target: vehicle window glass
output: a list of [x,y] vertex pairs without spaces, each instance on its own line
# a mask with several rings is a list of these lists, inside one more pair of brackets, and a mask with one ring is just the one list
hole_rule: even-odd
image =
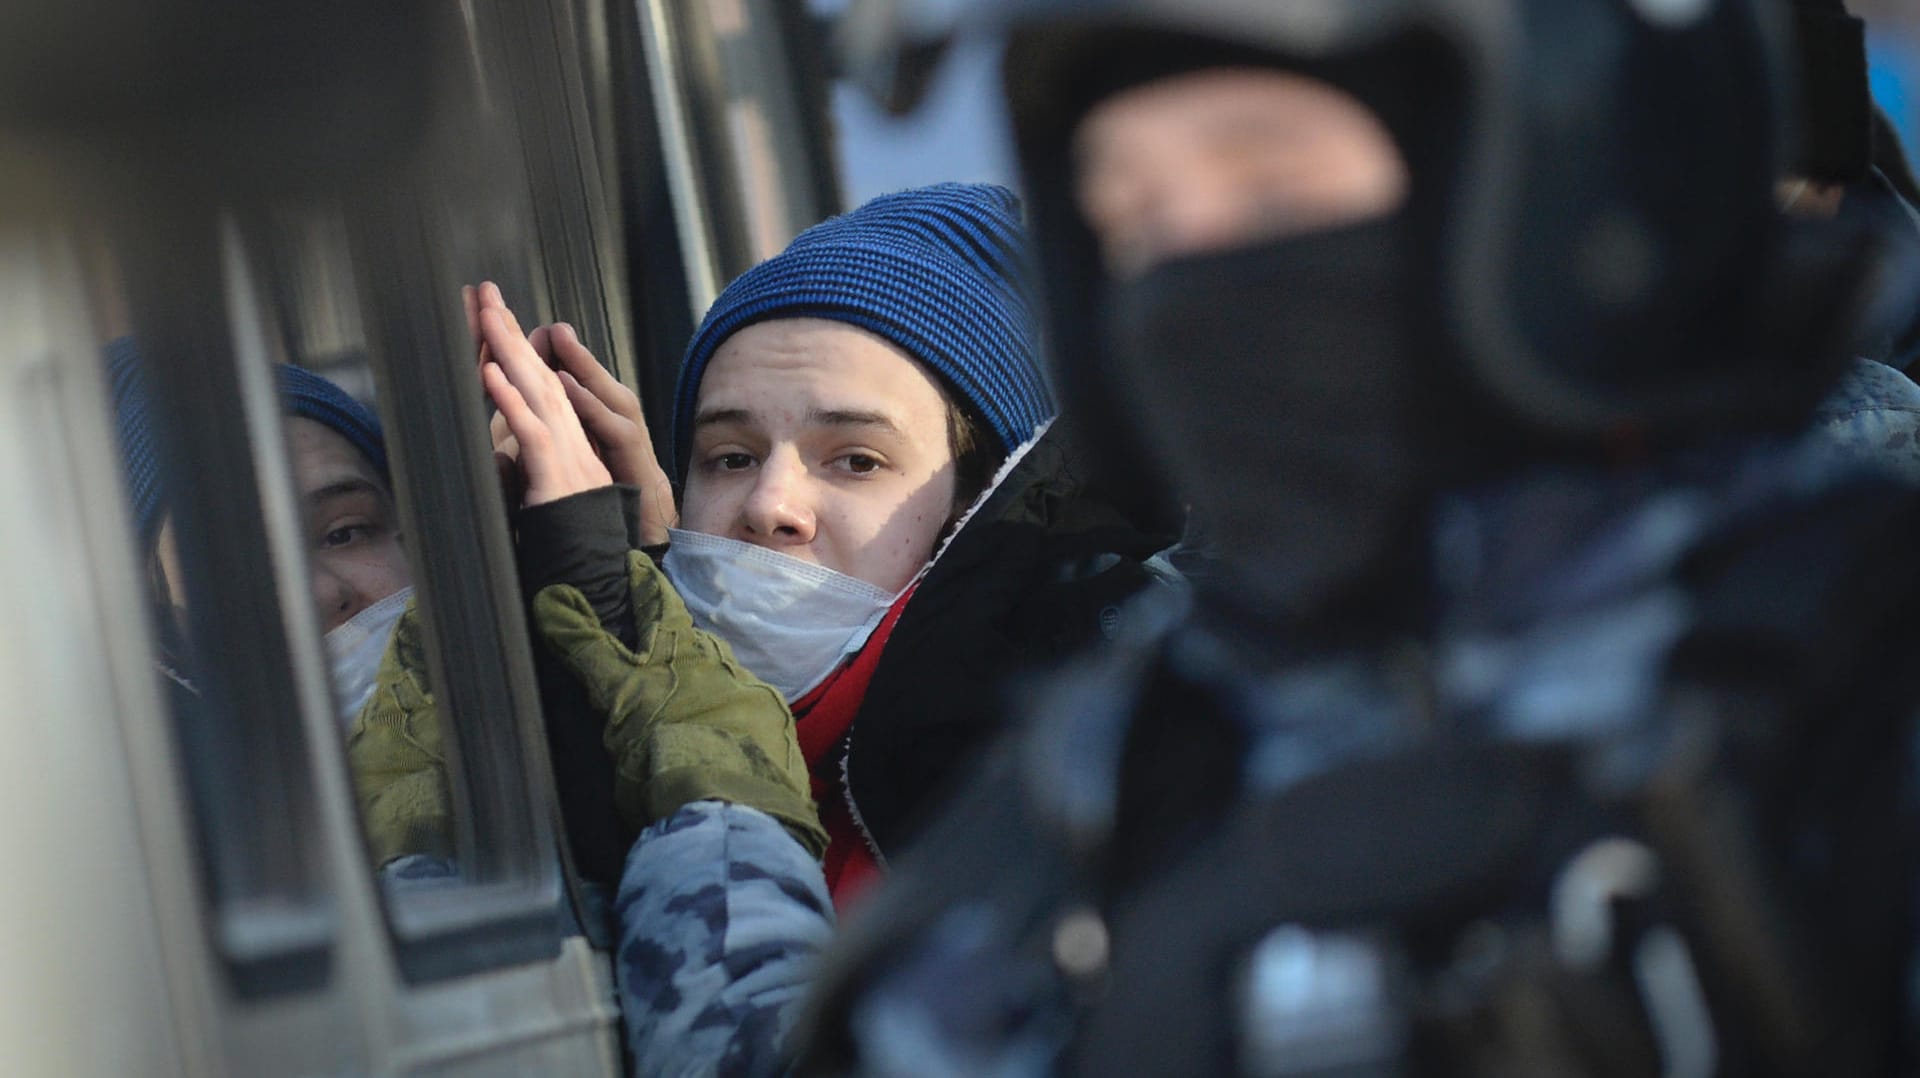
[[[271,312],[277,353],[373,408],[381,429],[393,519],[365,520],[386,510],[377,491],[347,490],[330,502],[305,504],[308,574],[357,802],[408,974],[441,976],[544,936],[533,922],[558,913],[563,868],[579,867],[610,887],[626,846],[613,810],[611,767],[577,692],[568,697],[529,642],[506,493],[502,493],[461,288],[494,281],[528,328],[563,316],[616,373],[631,350],[618,213],[606,184],[614,154],[600,143],[591,103],[608,99],[605,65],[591,62],[591,6],[493,0],[466,8],[467,49],[443,93],[465,106],[438,112],[416,153],[393,163],[376,182],[328,190],[247,214],[245,238]],[[295,458],[316,444],[360,463],[331,434],[296,416],[287,433]],[[554,759],[580,780],[576,757],[605,773],[554,789]],[[295,482],[326,491],[325,476],[299,474]]]
[[[399,200],[350,212],[346,200],[323,195],[288,207],[220,211],[186,223],[154,223],[125,245],[132,325],[109,350],[156,641],[155,670],[167,683],[219,941],[248,990],[323,978],[330,914],[315,791],[316,774],[352,784],[405,971],[425,978],[545,953],[556,947],[561,895],[538,706],[502,510],[452,264],[469,248],[393,226]],[[517,249],[489,260],[507,271],[527,263]]]
[[208,895],[211,934],[240,994],[261,994],[309,988],[326,978],[333,911],[305,715],[326,705],[316,646],[295,537],[265,329],[230,217],[188,210],[176,218],[157,215],[118,239],[111,251],[131,316],[105,351],[153,638],[155,675],[164,684]]
[[[511,288],[532,289],[522,215],[509,198],[402,183],[380,198],[322,200],[257,216],[249,233],[264,291],[274,295],[275,343],[302,374],[286,386],[287,439],[313,611],[327,668],[330,696],[373,866],[385,894],[405,970],[426,978],[466,968],[497,950],[550,945],[559,903],[559,868],[539,707],[502,501],[460,295],[460,283],[492,275]],[[493,948],[475,939],[493,933]]]

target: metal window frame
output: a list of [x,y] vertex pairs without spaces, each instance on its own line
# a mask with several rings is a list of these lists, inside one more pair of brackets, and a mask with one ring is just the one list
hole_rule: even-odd
[[799,231],[842,210],[843,202],[826,105],[830,73],[824,42],[807,47],[822,28],[799,0],[724,0],[696,5],[670,0],[629,0],[635,7],[677,217],[695,318],[701,317],[725,283],[777,252]]
[[553,298],[564,297],[569,305],[564,313],[583,341],[618,378],[633,368],[633,331],[629,314],[620,202],[607,191],[611,155],[600,152],[603,109],[594,104],[607,95],[594,79],[599,73],[594,53],[596,21],[585,19],[570,0],[471,0],[476,60],[487,77],[498,79],[505,89],[503,118],[510,121],[519,150],[538,253],[538,271],[547,291],[539,307],[544,320],[554,317]]
[[303,714],[330,710],[284,438],[276,383],[263,347],[254,296],[233,264],[230,237],[212,206],[191,197],[170,200],[180,213],[148,215],[126,230],[130,296],[136,319],[169,512],[177,534],[196,652],[208,656],[248,656],[246,663],[206,661],[196,673],[196,713],[173,716],[208,896],[208,930],[234,994],[251,999],[309,991],[327,983],[336,931],[319,804]]
[[[680,359],[699,319],[715,292],[710,273],[703,276],[698,267],[711,264],[704,250],[688,249],[683,223],[693,215],[675,201],[674,163],[685,156],[667,136],[676,129],[662,114],[663,100],[656,94],[654,72],[641,23],[643,5],[632,0],[606,0],[611,108],[617,191],[621,202],[627,275],[637,351],[622,380],[640,397],[658,460],[672,461],[669,427]],[[706,281],[696,298],[693,281]]]
[[[823,26],[799,0],[727,0],[717,5],[676,0],[606,0],[622,203],[627,223],[628,271],[643,352],[626,380],[643,402],[659,459],[671,462],[670,419],[680,360],[694,329],[727,283],[775,251],[756,248],[747,226],[749,193],[757,181],[773,184],[772,213],[762,213],[762,237],[782,245],[802,229],[845,208],[827,100],[831,63]],[[771,137],[759,146],[766,153],[741,153],[753,141],[727,138],[729,112],[737,105],[759,112]],[[713,32],[715,7],[739,12],[741,32],[724,42]]]
[[455,823],[455,849],[465,886],[384,896],[401,976],[417,984],[520,962],[551,959],[559,953],[563,893],[544,728],[503,499],[490,453],[485,410],[454,282],[435,258],[430,209],[404,184],[385,192],[362,192],[350,217],[350,235],[370,363],[382,405],[396,504],[410,547],[431,554],[415,558],[415,589],[445,744]]

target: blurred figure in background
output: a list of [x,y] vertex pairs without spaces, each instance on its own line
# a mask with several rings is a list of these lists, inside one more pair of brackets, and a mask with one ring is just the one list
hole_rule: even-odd
[[1119,651],[1058,678],[1033,718],[901,867],[829,964],[802,1069],[823,1074],[1881,1074],[1895,1067],[1910,1002],[1912,734],[1920,628],[1912,498],[1805,438],[1815,408],[1845,370],[1890,234],[1842,215],[1809,232],[1778,213],[1786,124],[1762,108],[1791,76],[1765,0],[1666,5],[1565,0],[1365,6],[1241,2],[927,5],[907,1],[868,11],[906,85],[943,31],[982,27],[1007,33],[1006,83],[1048,291],[1058,387],[1104,436],[1102,457],[1193,507],[1219,566]]

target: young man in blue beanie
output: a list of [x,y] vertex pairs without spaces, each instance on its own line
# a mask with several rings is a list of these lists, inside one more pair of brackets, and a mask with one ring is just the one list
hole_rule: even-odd
[[[344,721],[350,721],[371,693],[378,663],[396,620],[411,593],[411,568],[401,543],[379,419],[372,410],[323,377],[296,365],[281,365],[278,372],[294,484],[309,545],[309,573],[331,663],[336,700]],[[120,338],[107,345],[119,440],[132,503],[169,652],[183,651],[186,597],[164,496],[165,488],[139,355],[132,338]],[[189,680],[184,654],[169,654],[166,667],[177,680]]]
[[[790,708],[827,835],[826,883],[843,904],[877,875],[886,855],[911,841],[946,783],[998,728],[999,685],[1010,673],[1080,648],[1117,626],[1119,605],[1151,579],[1146,562],[1171,539],[1134,525],[1076,466],[1038,367],[1017,203],[1003,188],[951,184],[887,195],[802,233],[786,251],[737,279],[714,304],[687,350],[674,406],[674,468],[685,487],[676,528],[672,504],[651,498],[629,536],[671,536],[661,564],[672,586],[635,599],[636,610],[671,596]],[[751,1056],[772,1046],[799,989],[808,947],[782,952],[751,983],[722,985],[701,973],[770,897],[806,893],[828,908],[818,883],[760,866],[761,852],[806,835],[760,803],[722,798],[672,806],[654,798],[620,887],[621,979],[633,1046],[646,1072],[674,1070],[673,1060]],[[637,401],[605,373],[564,325],[521,336],[494,288],[482,286],[474,317],[492,359],[482,374],[511,431],[531,502],[592,498],[609,477],[631,490],[660,490],[666,473],[652,460]],[[655,1035],[705,1006],[724,1006],[765,1037],[709,1023],[685,1037]],[[581,423],[600,449],[605,475],[552,452]],[[681,936],[688,922],[660,911],[710,904],[703,926],[736,925],[706,940]],[[608,736],[625,786],[637,768],[611,718]],[[659,952],[701,958],[675,974],[641,960]],[[692,711],[684,694],[655,705],[661,715]],[[635,649],[638,667],[657,662],[659,642]]]
[[[686,350],[673,413],[674,470],[685,490],[677,516],[664,470],[655,462],[636,398],[604,372],[564,324],[521,337],[496,289],[487,284],[468,297],[476,326],[497,358],[503,351],[545,352],[558,372],[549,386],[519,386],[532,403],[548,392],[572,406],[641,519],[621,533],[608,489],[600,525],[582,502],[571,506],[572,523],[543,527],[535,545],[581,549],[530,551],[523,533],[522,560],[574,567],[568,583],[605,593],[585,566],[613,566],[599,577],[619,581],[618,536],[649,547],[671,534],[661,565],[698,625],[725,640],[740,663],[776,688],[792,708],[832,835],[827,871],[837,897],[848,898],[875,875],[889,847],[908,841],[946,776],[989,736],[1006,673],[1050,661],[1114,629],[1119,604],[1150,578],[1146,563],[1171,537],[1138,527],[1076,468],[1064,430],[1040,437],[1054,409],[1038,365],[1022,229],[1012,193],[990,185],[946,184],[887,195],[803,232],[784,252],[740,276],[716,301]],[[1019,458],[962,530],[952,527],[1013,457]],[[517,452],[507,431],[497,428],[504,453]]]
[[[779,690],[794,712],[829,834],[826,878],[843,904],[876,876],[888,849],[906,843],[947,776],[995,729],[999,685],[1010,672],[1057,659],[1114,627],[1119,604],[1149,579],[1144,563],[1171,540],[1137,527],[1093,490],[1070,462],[1064,431],[1030,448],[1053,415],[1052,398],[1038,367],[1024,233],[1012,193],[989,185],[945,184],[884,196],[803,232],[783,253],[740,276],[718,298],[687,348],[675,397],[672,444],[683,509],[662,566],[698,623],[727,641],[742,664]],[[1005,479],[936,557],[936,548],[1013,457]],[[575,404],[592,427],[606,417],[592,394],[575,392]]]

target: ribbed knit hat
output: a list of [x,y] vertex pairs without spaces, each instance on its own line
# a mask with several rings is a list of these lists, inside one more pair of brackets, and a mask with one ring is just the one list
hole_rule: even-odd
[[[107,344],[106,349],[118,438],[129,493],[143,548],[151,545],[164,512],[161,469],[150,412],[152,403],[140,354],[132,338],[123,336]],[[328,380],[304,368],[282,364],[277,371],[285,414],[311,419],[337,432],[364,455],[384,478],[389,474],[381,427],[376,413]]]
[[290,416],[311,419],[339,433],[368,459],[384,479],[389,473],[382,429],[377,415],[373,410],[329,380],[305,368],[290,364],[278,366],[278,375],[284,410]]
[[978,410],[1005,453],[1025,442],[1054,411],[1053,399],[1037,361],[1038,338],[1028,280],[1028,254],[1016,196],[995,185],[947,183],[884,195],[802,232],[785,251],[741,275],[719,295],[687,347],[676,390],[672,433],[677,476],[684,478],[689,464],[693,419],[700,384],[712,356],[730,335],[751,324],[785,318],[823,318],[848,323],[886,339],[935,372],[945,386]]

